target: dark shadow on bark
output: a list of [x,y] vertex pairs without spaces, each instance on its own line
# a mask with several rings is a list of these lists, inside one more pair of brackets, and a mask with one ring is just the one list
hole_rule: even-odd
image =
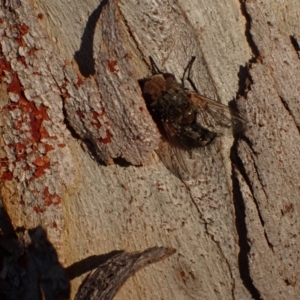
[[[69,299],[70,291],[70,283],[65,271],[61,264],[59,263],[56,251],[48,239],[46,232],[41,226],[28,230],[28,237],[25,227],[20,227],[14,230],[10,220],[2,206],[0,209],[0,228],[3,233],[0,239],[0,249],[1,271],[5,270],[0,279],[0,299],[15,300],[21,299],[26,300],[39,300],[43,299],[48,300]],[[27,245],[25,241],[29,237],[31,242]]]
[[293,46],[298,55],[298,58],[300,58],[300,44],[298,38],[297,40],[297,36],[293,35],[294,36],[290,36],[290,39]]
[[74,58],[78,65],[80,71],[83,76],[87,77],[95,74],[95,63],[93,55],[94,35],[97,23],[99,19],[101,12],[103,8],[108,2],[108,0],[102,0],[100,4],[92,13],[89,18],[87,23],[83,34],[81,40],[81,44],[79,50],[75,52]]
[[26,287],[24,300],[39,299],[53,300],[56,299],[69,299],[70,293],[70,282],[65,270],[59,262],[57,252],[47,237],[47,232],[40,226],[27,231],[31,241],[26,248],[27,252],[26,271]]
[[86,258],[78,262],[77,262],[66,268],[66,271],[70,279],[71,280],[75,278],[80,276],[85,273],[91,271],[96,268],[100,265],[103,264],[114,256],[118,254],[124,252],[122,251],[113,251],[111,252],[106,254],[98,255],[94,255]]
[[17,232],[20,236],[25,229],[19,228],[15,232],[10,219],[2,205],[2,201],[0,199],[0,229],[1,233],[0,238],[0,268],[1,272],[0,285],[0,299],[5,299],[9,300],[18,299],[24,289],[24,285],[22,273],[24,273],[24,246],[18,239]]

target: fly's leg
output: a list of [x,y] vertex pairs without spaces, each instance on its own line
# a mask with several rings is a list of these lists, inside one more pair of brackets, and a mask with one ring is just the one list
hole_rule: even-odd
[[158,67],[151,56],[149,56],[149,59],[150,61],[153,74],[163,74],[163,73]]
[[188,64],[184,70],[183,76],[182,79],[182,85],[184,89],[184,84],[185,80],[189,80],[188,81],[191,85],[195,92],[199,94],[199,92],[190,76],[191,69],[194,62],[196,58],[197,57],[193,56],[192,57]]

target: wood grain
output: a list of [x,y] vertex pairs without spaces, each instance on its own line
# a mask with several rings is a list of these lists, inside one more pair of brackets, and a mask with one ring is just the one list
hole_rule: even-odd
[[[299,57],[291,36],[300,37],[298,0],[281,2],[252,0],[242,1],[167,1],[86,1],[84,5],[79,0],[66,3],[59,1],[23,1],[19,7],[9,11],[3,6],[0,11],[1,49],[1,198],[14,229],[22,226],[27,230],[41,223],[47,230],[49,239],[57,249],[61,263],[66,267],[92,256],[118,250],[134,252],[156,246],[177,249],[176,253],[167,260],[148,267],[127,280],[114,299],[298,299],[300,293],[298,280],[299,260],[299,200],[300,196],[299,149]],[[199,181],[181,179],[169,170],[161,160],[160,133],[145,106],[137,80],[150,75],[149,54],[163,70],[173,73],[179,81],[186,63],[192,55],[197,56],[192,76],[202,95],[224,103],[232,102],[247,119],[247,129],[242,136],[227,136],[219,140],[213,153],[208,153]],[[38,133],[47,132],[49,136],[34,140],[29,133],[31,113],[38,119],[43,108],[45,112],[39,122]],[[83,268],[71,282],[73,299],[88,269]],[[32,176],[41,166],[48,166],[38,180]],[[61,200],[59,204],[44,202],[57,194]],[[18,154],[18,143],[25,145],[25,151]],[[43,213],[35,212],[33,207],[43,207]],[[27,111],[32,103],[35,111]],[[13,88],[11,78],[16,78]],[[44,150],[46,144],[53,148]]]

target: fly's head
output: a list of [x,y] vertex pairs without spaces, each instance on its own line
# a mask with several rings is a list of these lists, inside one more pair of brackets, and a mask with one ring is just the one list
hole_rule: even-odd
[[140,80],[140,85],[142,90],[143,96],[146,101],[147,106],[152,107],[156,105],[158,100],[171,88],[173,84],[176,80],[173,74],[167,73],[162,73],[160,74],[155,74],[145,79]]

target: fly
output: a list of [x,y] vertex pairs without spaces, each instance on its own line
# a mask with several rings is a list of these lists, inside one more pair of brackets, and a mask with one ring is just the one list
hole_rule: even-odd
[[[178,162],[181,168],[192,177],[196,177],[201,171],[198,164],[193,163],[194,158],[201,159],[200,152],[206,152],[202,149],[209,147],[214,141],[219,136],[238,124],[244,124],[245,122],[242,116],[227,106],[213,100],[200,95],[190,76],[191,69],[196,57],[193,56],[184,70],[181,84],[178,82],[173,74],[162,72],[157,66],[151,56],[150,59],[153,75],[140,81],[143,95],[149,109],[162,125],[165,134],[172,148]],[[187,89],[184,84],[187,79],[194,90]]]

